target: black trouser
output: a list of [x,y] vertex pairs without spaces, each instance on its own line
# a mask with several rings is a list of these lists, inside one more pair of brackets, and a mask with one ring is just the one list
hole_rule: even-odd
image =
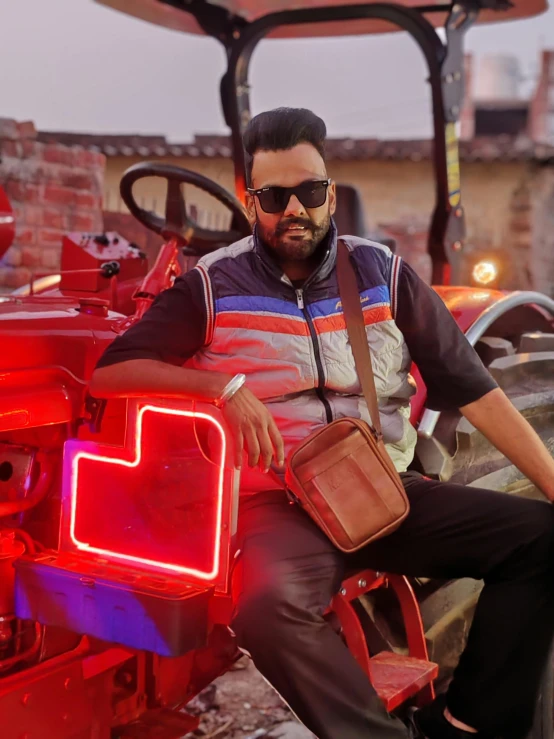
[[235,580],[236,610],[232,625],[240,646],[250,653],[257,668],[282,696],[303,723],[321,739],[399,739],[407,734],[403,724],[385,712],[369,681],[340,638],[322,616],[339,587],[347,568],[357,567],[421,577],[484,579],[484,583],[467,643],[447,695],[447,704],[453,716],[477,729],[506,737],[524,737],[532,721],[535,699],[554,630],[554,507],[547,502],[527,500],[497,492],[428,480],[414,473],[402,476],[412,510],[398,531],[352,555],[341,554],[297,506],[290,505],[282,492],[261,493],[243,501],[239,517],[239,544],[242,551]]

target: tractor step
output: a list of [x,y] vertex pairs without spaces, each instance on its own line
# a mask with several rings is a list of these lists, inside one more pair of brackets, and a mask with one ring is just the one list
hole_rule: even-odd
[[370,659],[371,679],[374,688],[389,712],[396,708],[409,698],[414,696],[427,685],[431,684],[438,674],[438,665],[432,662],[385,651],[377,654]]

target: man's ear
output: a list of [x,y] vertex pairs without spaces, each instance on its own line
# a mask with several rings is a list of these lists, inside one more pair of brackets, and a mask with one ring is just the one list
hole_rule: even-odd
[[245,208],[246,206],[247,215],[251,225],[253,227],[256,222],[256,211],[255,196],[247,192],[246,195]]
[[328,188],[329,206],[330,215],[333,216],[336,210],[336,186],[334,181],[332,181]]

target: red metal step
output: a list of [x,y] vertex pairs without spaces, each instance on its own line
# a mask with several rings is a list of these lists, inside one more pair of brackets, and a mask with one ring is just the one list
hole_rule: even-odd
[[416,694],[425,686],[430,684],[438,675],[438,665],[428,661],[385,651],[370,658],[371,681],[375,689],[388,711],[392,711],[406,700]]

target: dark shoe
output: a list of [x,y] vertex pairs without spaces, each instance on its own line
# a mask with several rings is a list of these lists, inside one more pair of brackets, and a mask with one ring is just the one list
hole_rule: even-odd
[[408,730],[409,739],[428,739],[425,735],[418,723],[417,715],[421,709],[413,708],[409,708],[405,720],[406,725]]
[[407,725],[411,739],[491,739],[486,735],[479,733],[467,732],[452,725],[444,716],[444,712],[446,705],[446,700],[445,695],[439,695],[432,703],[420,709],[412,709],[408,716]]

